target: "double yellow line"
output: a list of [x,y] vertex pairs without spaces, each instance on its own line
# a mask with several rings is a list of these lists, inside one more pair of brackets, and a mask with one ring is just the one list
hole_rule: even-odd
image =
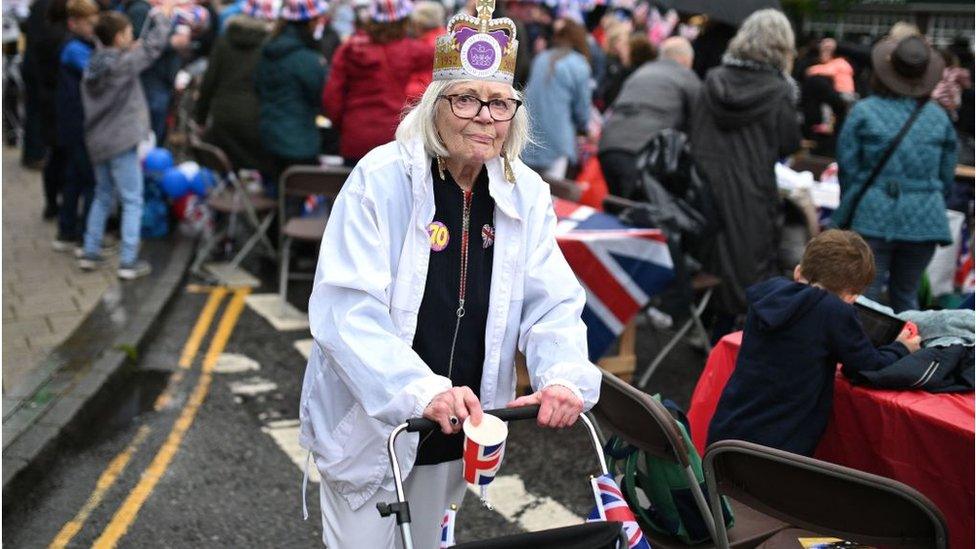
[[[114,548],[133,523],[139,512],[172,461],[206,397],[212,381],[212,372],[217,360],[224,349],[240,316],[250,288],[234,288],[232,299],[226,308],[204,357],[199,379],[189,399],[182,409],[165,441],[143,473],[138,483],[130,492],[94,544],[95,548]],[[78,513],[64,525],[49,547],[64,548],[82,528],[92,512],[102,501],[108,491],[121,475],[135,453],[148,436],[150,427],[142,425],[129,445],[111,461],[96,483],[96,488]],[[179,361],[180,369],[173,375],[167,388],[157,399],[154,405],[156,411],[164,408],[170,401],[186,371],[192,366],[203,339],[208,331],[223,299],[229,291],[225,286],[210,289],[208,299],[182,351]]]

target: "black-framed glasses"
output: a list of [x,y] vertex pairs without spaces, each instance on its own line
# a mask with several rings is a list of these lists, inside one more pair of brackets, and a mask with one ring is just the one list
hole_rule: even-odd
[[499,98],[486,101],[469,94],[440,95],[439,98],[448,100],[454,115],[462,119],[472,119],[478,115],[484,107],[488,107],[488,111],[492,119],[497,122],[509,121],[514,117],[518,109],[523,104],[520,100],[508,98]]

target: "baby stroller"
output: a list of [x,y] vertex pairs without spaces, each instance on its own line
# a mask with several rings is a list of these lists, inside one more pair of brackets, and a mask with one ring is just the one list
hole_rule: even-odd
[[[456,549],[502,549],[532,547],[536,549],[558,548],[599,549],[627,549],[628,541],[621,522],[591,522],[579,525],[521,534],[510,535],[498,538],[455,545]],[[400,529],[404,549],[413,549],[410,525],[409,504],[406,500],[398,461],[394,451],[395,439],[403,432],[426,432],[439,427],[436,423],[424,418],[414,418],[396,427],[390,435],[388,441],[388,451],[394,477],[397,502],[376,504],[381,517],[395,516]],[[540,407],[536,405],[516,408],[488,410],[483,413],[493,415],[505,421],[535,419]],[[601,474],[608,474],[601,444],[593,424],[584,414],[579,419],[589,432],[601,467]]]

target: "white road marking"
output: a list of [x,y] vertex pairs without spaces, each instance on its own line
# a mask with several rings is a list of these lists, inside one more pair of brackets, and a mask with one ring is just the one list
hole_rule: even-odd
[[304,339],[295,341],[293,345],[295,349],[299,351],[303,355],[306,360],[308,360],[310,356],[312,348],[314,344],[314,339]]
[[256,376],[240,381],[234,381],[229,384],[231,392],[237,395],[252,396],[273,391],[277,389],[277,384],[266,379]]
[[[288,456],[300,471],[304,471],[307,453],[308,451],[299,445],[299,420],[279,420],[270,422],[264,427],[262,427],[262,431],[268,434]],[[311,463],[309,467],[309,482],[320,483],[320,476],[315,464]]]
[[212,275],[220,280],[222,284],[229,286],[243,286],[256,287],[260,286],[260,280],[242,268],[229,269],[229,263],[224,262],[218,263],[207,263],[203,268]]
[[[527,492],[523,482],[518,475],[503,475],[496,477],[492,483],[488,485],[487,495],[489,503],[494,507],[494,511],[500,514],[507,520],[517,524],[526,531],[536,531],[584,523],[584,517],[577,515],[558,502],[546,496],[539,496]],[[468,489],[480,499],[480,488],[468,484]]]
[[260,364],[256,361],[244,355],[233,353],[222,353],[214,366],[214,372],[222,374],[237,374],[252,371],[256,371],[260,369]]
[[300,311],[288,302],[282,302],[278,294],[251,294],[246,299],[247,305],[264,318],[278,331],[306,330],[309,326],[308,316]]

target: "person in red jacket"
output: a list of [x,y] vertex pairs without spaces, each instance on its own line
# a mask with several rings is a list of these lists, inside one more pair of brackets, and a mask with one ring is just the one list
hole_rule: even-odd
[[370,150],[392,140],[404,108],[408,104],[410,89],[425,89],[433,68],[434,47],[407,36],[408,19],[413,7],[412,0],[373,0],[370,9],[370,20],[364,27],[364,32],[358,32],[337,50],[329,78],[323,92],[323,109],[340,134],[340,153],[348,165],[353,165]]

